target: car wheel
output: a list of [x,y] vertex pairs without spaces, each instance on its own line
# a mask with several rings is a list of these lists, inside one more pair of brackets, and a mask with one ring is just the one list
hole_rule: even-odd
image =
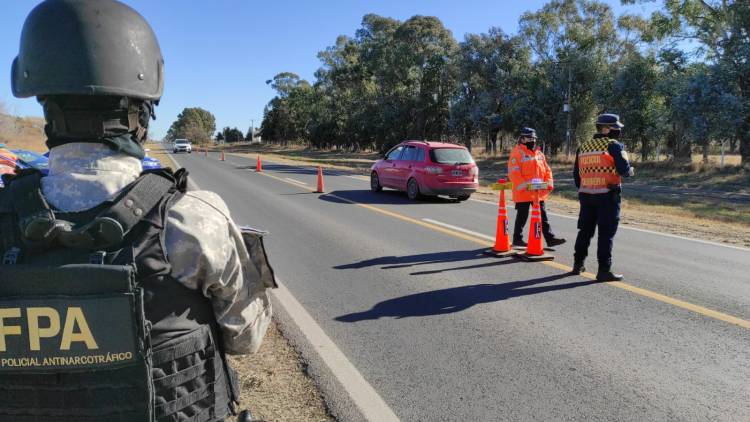
[[456,197],[456,200],[460,202],[468,200],[470,198],[471,194],[463,194],[465,195],[460,195]]
[[412,178],[408,180],[407,187],[407,195],[410,200],[417,200],[421,198],[421,196],[418,183],[416,179]]
[[379,178],[376,172],[373,171],[371,174],[370,181],[371,192],[378,192],[382,191],[382,187],[379,182]]

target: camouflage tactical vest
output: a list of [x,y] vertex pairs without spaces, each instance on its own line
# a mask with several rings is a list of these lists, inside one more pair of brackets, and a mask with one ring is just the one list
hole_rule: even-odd
[[112,201],[81,213],[61,213],[50,209],[41,192],[41,175],[35,171],[17,176],[0,193],[0,329],[0,421],[195,421],[219,421],[232,414],[238,397],[236,383],[225,358],[219,330],[209,300],[198,291],[188,289],[170,276],[171,269],[165,253],[164,238],[167,211],[186,189],[186,172],[159,171],[145,173]]

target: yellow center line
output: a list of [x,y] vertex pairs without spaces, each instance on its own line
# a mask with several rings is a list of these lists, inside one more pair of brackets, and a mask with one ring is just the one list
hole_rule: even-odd
[[[748,329],[750,329],[750,321],[674,298],[623,282],[614,281],[601,283],[621,289],[693,312],[712,318]],[[367,204],[360,203],[332,194],[328,193],[323,195],[391,217],[471,242],[487,247],[493,247],[493,243],[467,234],[439,226]],[[539,263],[567,272],[571,271],[572,267],[553,261],[540,261]],[[281,178],[265,173],[258,173],[263,175],[297,187],[299,186]],[[586,271],[580,275],[595,281],[596,276]]]

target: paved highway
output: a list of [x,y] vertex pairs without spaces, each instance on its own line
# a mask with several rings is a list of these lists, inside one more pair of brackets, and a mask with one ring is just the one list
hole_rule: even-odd
[[[582,420],[641,421],[647,420],[750,421],[750,251],[624,228],[617,234],[614,269],[626,273],[626,283],[594,283],[589,276],[567,276],[576,229],[575,218],[551,216],[554,231],[570,242],[557,250],[554,264],[531,263],[483,256],[495,231],[496,204],[471,200],[460,204],[441,199],[415,203],[395,192],[370,193],[367,178],[342,172],[326,172],[326,194],[314,194],[315,170],[264,162],[264,173],[254,173],[255,160],[231,155],[222,163],[215,154],[175,155],[201,189],[214,190],[224,198],[237,222],[271,231],[266,244],[278,277],[401,420],[409,421]],[[587,267],[596,272],[594,240]]]

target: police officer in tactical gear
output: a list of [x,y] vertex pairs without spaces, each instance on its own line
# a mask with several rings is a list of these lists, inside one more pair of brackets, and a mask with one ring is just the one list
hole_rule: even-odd
[[574,180],[579,193],[580,210],[578,224],[578,232],[575,247],[573,274],[579,274],[585,271],[584,262],[587,256],[591,239],[598,227],[598,239],[597,256],[599,265],[596,278],[599,281],[618,281],[624,276],[611,272],[613,240],[616,233],[620,218],[621,188],[621,177],[629,177],[634,175],[634,169],[630,165],[624,145],[617,141],[624,126],[616,114],[600,114],[596,121],[597,132],[592,139],[583,143],[577,151],[574,169]]
[[235,413],[240,393],[225,354],[243,354],[257,351],[270,321],[271,307],[266,289],[275,286],[273,273],[267,262],[259,232],[236,227],[223,200],[209,191],[187,191],[186,171],[141,171],[148,126],[163,91],[163,61],[159,45],[148,23],[130,7],[113,0],[48,0],[38,5],[28,16],[22,31],[19,53],[12,66],[12,89],[15,97],[36,97],[44,108],[50,172],[44,178],[38,171],[24,171],[6,179],[0,195],[0,421],[221,421]]

